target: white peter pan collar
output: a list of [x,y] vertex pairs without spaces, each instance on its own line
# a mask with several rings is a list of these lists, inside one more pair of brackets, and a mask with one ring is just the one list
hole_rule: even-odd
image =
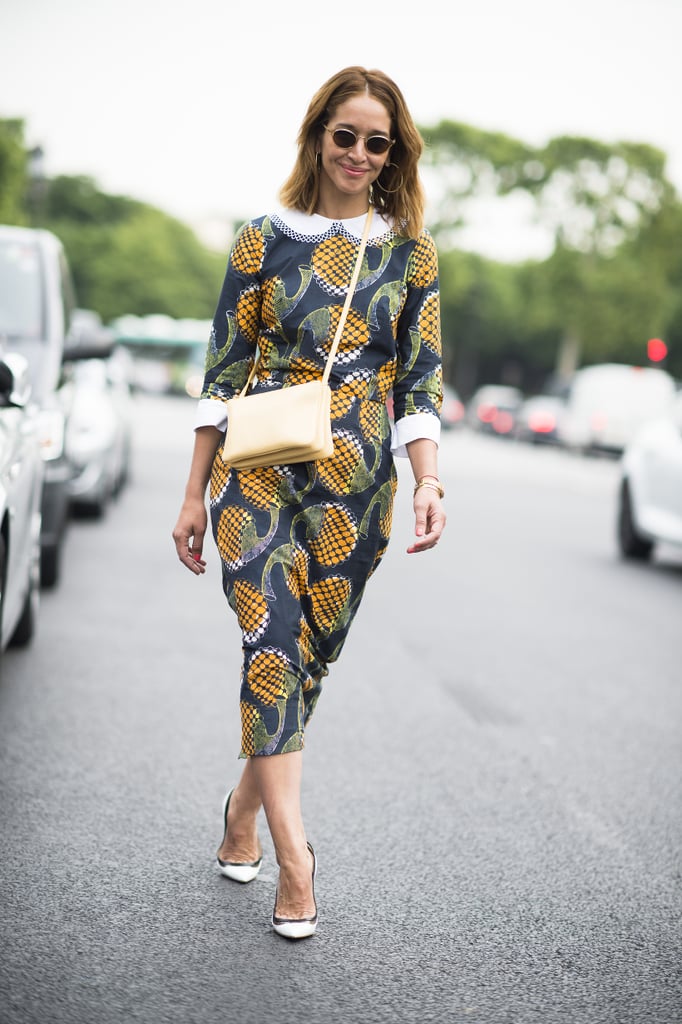
[[[357,217],[344,219],[331,219],[318,214],[308,215],[298,210],[287,208],[278,208],[271,218],[281,225],[288,234],[292,234],[296,237],[309,239],[320,238],[333,234],[339,231],[361,240],[365,224],[366,213]],[[385,236],[393,231],[391,222],[385,219],[379,212],[375,210],[368,238],[373,239]]]

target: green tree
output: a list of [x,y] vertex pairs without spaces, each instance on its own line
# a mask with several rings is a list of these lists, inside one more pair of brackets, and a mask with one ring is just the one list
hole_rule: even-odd
[[444,375],[466,396],[470,395],[480,379],[494,379],[518,385],[529,375],[543,380],[552,367],[552,355],[547,359],[542,352],[532,352],[530,345],[532,333],[528,323],[527,306],[519,267],[486,259],[477,254],[451,250],[442,253],[440,261],[441,307],[443,329]]
[[[668,225],[679,224],[679,201],[665,173],[666,155],[652,146],[632,142],[606,143],[587,138],[564,136],[551,140],[546,146],[534,147],[500,133],[488,132],[457,122],[446,121],[422,131],[427,141],[425,164],[436,183],[438,213],[432,228],[442,252],[456,245],[458,228],[467,222],[467,203],[482,197],[501,199],[517,191],[534,198],[537,218],[553,233],[556,248],[546,263],[527,263],[511,278],[486,268],[484,289],[480,281],[472,308],[486,306],[487,312],[475,315],[477,344],[482,354],[491,350],[480,327],[481,314],[490,326],[495,322],[494,307],[522,310],[521,320],[516,316],[504,327],[508,342],[498,337],[493,346],[523,351],[522,364],[539,372],[554,349],[554,370],[568,377],[578,363],[609,359],[641,362],[646,338],[656,333],[678,336],[680,332],[679,241],[673,254],[675,233]],[[445,301],[446,321],[453,301]],[[463,344],[470,344],[471,327]],[[677,365],[673,354],[669,365]]]
[[545,146],[535,147],[501,133],[484,131],[459,122],[443,121],[434,127],[422,129],[426,142],[424,161],[427,168],[435,169],[439,195],[439,215],[433,229],[440,242],[452,241],[454,231],[466,221],[466,203],[473,198],[507,196],[516,191],[526,192],[536,200],[538,216],[554,234],[557,244],[585,252],[611,253],[621,243],[639,233],[675,194],[665,174],[666,155],[648,144],[629,142],[606,143],[585,137],[563,136],[552,139]]
[[186,225],[156,208],[128,197],[104,194],[88,177],[58,177],[51,182],[47,196],[45,225],[60,237],[68,254],[80,305],[97,310],[106,321],[124,314],[164,313],[175,318],[209,318],[213,314],[224,268],[224,258],[206,249]]
[[24,140],[24,122],[19,119],[0,119],[0,224],[25,224],[27,220],[26,200],[28,176],[27,171],[27,156]]

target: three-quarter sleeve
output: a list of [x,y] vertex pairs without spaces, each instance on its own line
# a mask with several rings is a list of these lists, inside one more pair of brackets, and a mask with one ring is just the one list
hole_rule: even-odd
[[261,291],[260,274],[265,246],[262,230],[256,223],[248,223],[240,231],[231,250],[221,291],[211,330],[206,354],[204,380],[195,420],[195,427],[212,425],[223,431],[226,425],[224,401],[234,396],[245,384],[256,355],[261,311]]
[[429,438],[438,443],[440,438],[440,411],[442,403],[442,360],[437,250],[429,231],[423,230],[409,259],[406,284],[407,290],[406,299],[399,319],[397,337],[397,367],[393,390],[394,420],[391,448],[394,456],[407,456],[407,443],[420,438]]

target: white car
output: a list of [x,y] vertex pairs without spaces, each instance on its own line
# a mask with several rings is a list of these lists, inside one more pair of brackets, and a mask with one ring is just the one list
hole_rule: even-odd
[[675,383],[671,375],[661,368],[611,363],[584,367],[576,372],[571,383],[559,432],[559,440],[569,449],[586,452],[602,452],[620,456],[629,442],[646,421],[664,414],[672,406],[675,396]]
[[625,557],[644,560],[650,557],[657,542],[682,546],[682,392],[678,392],[669,413],[648,422],[636,435],[623,454],[618,502],[617,531],[620,551]]

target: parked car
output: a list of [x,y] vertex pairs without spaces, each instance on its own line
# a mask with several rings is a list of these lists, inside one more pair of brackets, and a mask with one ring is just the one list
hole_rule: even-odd
[[441,425],[443,429],[451,429],[461,425],[463,423],[465,415],[465,407],[457,391],[451,385],[443,384],[443,401],[441,409]]
[[132,445],[132,402],[127,352],[116,348],[109,357],[78,360],[69,371],[69,385],[72,391],[65,435],[65,453],[74,471],[69,483],[72,512],[102,517],[129,477]]
[[565,410],[565,403],[561,398],[551,395],[537,395],[526,399],[517,414],[514,431],[514,435],[518,440],[538,444],[558,444],[562,420]]
[[621,460],[621,471],[617,512],[617,538],[620,551],[624,557],[643,560],[650,558],[657,542],[682,546],[682,392],[678,392],[667,414],[651,420],[641,428],[626,448]]
[[38,611],[40,579],[40,545],[41,505],[45,466],[41,453],[37,408],[30,403],[29,365],[21,356],[10,352],[0,358],[0,650],[4,651],[9,645],[22,646],[28,644],[34,633]]
[[0,333],[6,337],[8,345],[26,357],[30,367],[32,399],[39,406],[42,454],[45,461],[45,476],[42,507],[41,550],[41,580],[47,587],[56,583],[62,542],[68,518],[68,482],[69,468],[63,453],[65,415],[59,389],[65,340],[75,302],[68,268],[61,243],[51,232],[0,225],[0,288],[4,297],[0,313]]
[[570,385],[560,433],[561,442],[569,448],[587,453],[596,452],[620,456],[640,427],[649,419],[665,414],[673,402],[676,388],[673,378],[664,369],[611,363],[585,367],[577,371]]
[[64,376],[65,360],[89,357],[93,354],[90,342],[101,352],[100,339],[92,338],[88,318],[77,319],[75,297],[68,265],[61,242],[53,233],[44,230],[0,225],[0,334],[8,348],[24,356],[28,362],[31,386],[31,402],[38,406],[42,456],[46,464],[41,512],[41,584],[49,588],[58,581],[62,547],[70,511],[69,484],[74,471],[65,454],[64,443],[71,393]]
[[474,394],[467,407],[467,420],[470,426],[475,430],[500,436],[512,436],[517,417],[523,401],[523,394],[517,387],[498,385],[486,385],[479,388]]

